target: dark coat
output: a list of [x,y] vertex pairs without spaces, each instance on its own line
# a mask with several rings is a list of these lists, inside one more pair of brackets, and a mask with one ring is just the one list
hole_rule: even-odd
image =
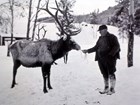
[[117,38],[115,35],[108,33],[106,33],[108,34],[104,36],[100,36],[95,46],[87,50],[88,53],[96,52],[95,57],[95,61],[99,60],[100,58],[104,58],[108,59],[109,56],[115,59],[118,59],[116,58],[120,59],[120,53],[119,55],[120,50],[120,46]]

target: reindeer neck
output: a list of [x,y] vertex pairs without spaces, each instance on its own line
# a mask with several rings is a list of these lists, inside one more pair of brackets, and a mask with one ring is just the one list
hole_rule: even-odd
[[53,45],[51,47],[52,51],[51,52],[54,60],[56,60],[64,56],[69,50],[70,49],[66,48],[65,44],[63,40],[64,39],[59,39],[59,40],[51,44]]

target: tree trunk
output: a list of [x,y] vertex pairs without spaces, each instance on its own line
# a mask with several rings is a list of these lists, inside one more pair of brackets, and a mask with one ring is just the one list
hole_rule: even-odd
[[[10,44],[14,43],[13,42],[13,38],[14,34],[13,36],[14,23],[14,9],[13,8],[14,4],[14,0],[9,0],[10,7],[11,15],[11,40]],[[7,56],[10,56],[10,53],[8,48],[7,52]]]
[[28,24],[27,25],[27,32],[26,37],[28,41],[29,39],[30,30],[31,18],[31,14],[32,4],[32,0],[30,0],[29,9]]
[[41,0],[38,1],[37,11],[35,17],[35,19],[33,29],[32,36],[32,40],[34,40],[35,32],[37,19],[38,18],[39,8]]
[[133,65],[133,55],[134,41],[134,36],[133,32],[129,32],[129,36],[128,45],[128,51],[127,55],[128,67],[134,66]]
[[13,11],[14,0],[12,0],[11,9],[11,43],[10,44],[14,43],[13,42],[13,35],[14,23],[14,9]]

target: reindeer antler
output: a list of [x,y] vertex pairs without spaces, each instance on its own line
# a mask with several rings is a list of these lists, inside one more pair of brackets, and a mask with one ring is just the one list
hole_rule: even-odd
[[[62,14],[65,19],[65,23],[66,25],[65,26],[67,31],[66,33],[64,29],[64,33],[69,36],[73,36],[79,34],[81,32],[81,28],[77,28],[72,24],[74,21],[73,17],[71,15],[68,11],[69,11],[68,7],[66,6],[64,10],[64,11],[60,9],[58,4],[56,0],[55,1],[57,8],[56,9]],[[70,28],[76,29],[76,31],[74,31]],[[72,17],[72,18],[69,18],[68,15]],[[62,29],[64,27],[63,25]],[[62,21],[62,23],[63,23],[63,22]],[[61,28],[61,27],[60,26],[60,28]]]
[[[49,3],[49,0],[46,2],[46,8],[41,8],[39,9],[44,10],[52,16],[58,25],[59,26],[58,29],[60,31],[61,35],[67,34],[65,35],[69,36],[73,36],[79,34],[81,32],[81,28],[77,28],[72,24],[74,21],[74,20],[72,17],[71,19],[68,17],[72,15],[67,11],[69,10],[67,6],[66,7],[64,11],[60,9],[60,8],[56,0],[55,0],[56,8],[52,8],[50,9],[55,9],[56,10],[55,15],[49,10],[49,5],[48,7]],[[62,15],[62,19],[60,20],[59,21],[58,13],[59,11]],[[72,30],[75,29],[77,30]]]

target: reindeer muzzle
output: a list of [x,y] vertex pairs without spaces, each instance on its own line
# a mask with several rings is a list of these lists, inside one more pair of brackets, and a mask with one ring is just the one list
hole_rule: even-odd
[[76,44],[75,47],[76,50],[80,50],[81,49],[80,45]]

